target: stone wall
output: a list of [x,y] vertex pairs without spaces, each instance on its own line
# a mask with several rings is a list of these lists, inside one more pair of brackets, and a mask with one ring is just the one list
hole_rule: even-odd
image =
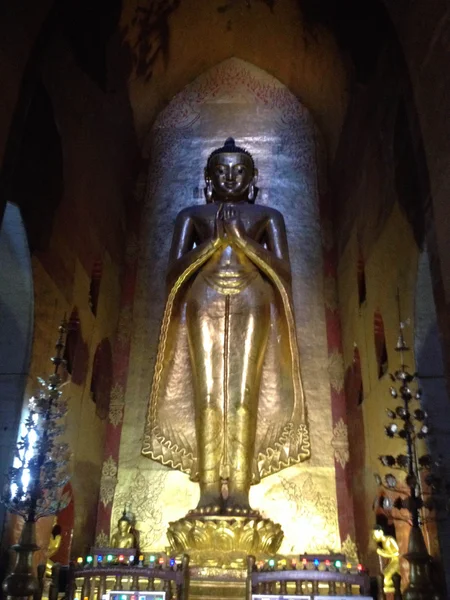
[[[84,70],[73,35],[69,35],[65,24],[66,14],[53,15],[42,2],[38,8],[31,2],[27,6],[6,9],[1,25],[6,41],[0,65],[3,80],[8,81],[0,118],[0,147],[4,153],[1,178],[3,195],[21,208],[31,245],[32,280],[27,283],[34,288],[34,331],[26,390],[22,390],[4,421],[15,422],[25,400],[36,389],[36,377],[49,375],[59,323],[63,317],[74,317],[70,325],[78,329],[72,349],[72,365],[63,389],[71,407],[67,418],[67,437],[72,453],[72,483],[75,512],[72,553],[86,552],[94,541],[95,517],[98,499],[107,415],[95,404],[91,390],[94,355],[100,344],[113,346],[119,315],[120,293],[127,233],[127,205],[133,204],[133,190],[138,156],[122,65],[120,44],[113,36],[107,48],[108,67],[113,73],[106,86]],[[45,123],[52,123],[52,134],[60,148],[61,161],[53,161],[49,148],[51,134],[39,130],[39,108],[43,95],[46,103]],[[45,31],[43,46],[37,49],[33,44],[42,25],[49,26],[48,17],[51,21],[50,31]],[[3,542],[6,547],[19,533],[11,527]],[[45,548],[49,533],[49,526],[43,526],[40,542]],[[97,373],[97,380],[110,381],[112,373]],[[102,371],[108,370],[108,363],[103,361]],[[48,171],[49,177],[41,177],[43,169]],[[51,194],[55,197],[51,204],[47,200]]]

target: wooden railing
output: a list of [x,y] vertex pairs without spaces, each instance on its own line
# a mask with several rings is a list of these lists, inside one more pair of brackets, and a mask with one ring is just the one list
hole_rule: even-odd
[[352,573],[327,570],[309,569],[257,570],[254,556],[249,556],[247,564],[248,568],[248,573],[246,591],[246,600],[252,600],[252,594],[270,594],[281,595],[285,594],[315,596],[321,594],[331,596],[341,595],[350,596],[369,596],[370,580],[366,573]]
[[[150,567],[111,565],[98,567],[85,567],[78,568],[72,564],[69,569],[68,582],[66,594],[66,600],[72,600],[76,598],[83,600],[102,600],[102,595],[109,591],[163,591],[166,595],[166,600],[188,600],[189,570],[189,558],[186,554],[182,559],[182,564],[174,567]],[[51,598],[49,592],[49,600],[56,600],[55,596]]]

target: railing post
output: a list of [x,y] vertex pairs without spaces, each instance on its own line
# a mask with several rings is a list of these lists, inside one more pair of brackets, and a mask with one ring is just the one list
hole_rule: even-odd
[[106,575],[102,575],[100,576],[99,587],[99,596],[98,600],[102,600],[102,596],[106,593]]
[[[119,574],[115,576],[115,579],[114,590],[119,591],[120,591],[123,589],[122,582],[122,575]],[[83,600],[84,600],[84,598],[80,599]]]
[[188,600],[189,588],[190,581],[189,566],[189,555],[184,554],[182,558],[182,563],[183,583],[182,596],[181,600]]
[[34,594],[33,595],[33,600],[41,600],[43,592],[44,586],[44,578],[45,574],[46,566],[45,564],[41,564],[37,566],[37,574],[38,588]]
[[252,600],[252,594],[253,590],[252,581],[252,575],[255,569],[255,565],[256,561],[255,557],[250,554],[247,558],[247,569],[246,592],[246,600]]
[[66,590],[66,600],[74,600],[75,593],[77,588],[76,584],[75,571],[75,567],[73,563],[70,563],[69,566],[67,583]]
[[172,589],[171,580],[164,580],[163,586],[163,590],[166,594],[166,599],[168,600],[172,600],[173,595],[172,594]]
[[83,578],[83,582],[81,596],[81,600],[85,600],[86,598],[90,598],[90,591],[91,585],[90,576],[88,575],[84,575]]
[[52,567],[51,572],[51,580],[49,588],[48,596],[49,600],[57,600],[58,597],[59,587],[60,571],[61,567],[59,563],[55,563]]

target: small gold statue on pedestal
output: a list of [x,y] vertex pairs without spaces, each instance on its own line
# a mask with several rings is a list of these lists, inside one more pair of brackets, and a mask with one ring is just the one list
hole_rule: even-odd
[[399,548],[395,539],[391,536],[386,536],[381,526],[377,525],[373,531],[373,539],[382,546],[377,548],[378,555],[384,559],[388,559],[390,561],[381,569],[384,579],[384,593],[391,593],[396,592],[392,578],[395,573],[400,573],[399,556]]
[[118,527],[117,532],[112,535],[110,544],[112,548],[120,548],[125,549],[136,548],[136,540],[134,535],[131,530],[132,526],[131,519],[127,515],[125,508],[121,517],[118,522]]
[[205,170],[207,204],[188,207],[180,212],[175,224],[167,278],[169,292],[162,324],[142,453],[162,464],[187,473],[200,487],[200,503],[185,518],[169,525],[168,538],[176,551],[209,550],[220,548],[229,552],[239,550],[252,553],[276,552],[283,537],[282,528],[249,507],[249,489],[264,477],[309,458],[310,448],[291,290],[291,273],[284,217],[272,207],[255,204],[257,173],[252,156],[228,137],[224,146],[210,153]]

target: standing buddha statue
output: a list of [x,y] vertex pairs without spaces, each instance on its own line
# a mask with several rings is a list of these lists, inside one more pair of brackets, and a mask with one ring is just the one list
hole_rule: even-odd
[[197,508],[189,513],[190,518],[218,515],[255,515],[249,504],[249,488],[263,477],[304,460],[311,456],[291,291],[291,273],[284,219],[275,208],[255,204],[258,174],[251,154],[229,138],[222,147],[210,153],[205,170],[206,204],[188,207],[179,213],[175,223],[167,276],[168,295],[162,324],[142,453],[154,460],[187,473],[200,486],[200,497]]

